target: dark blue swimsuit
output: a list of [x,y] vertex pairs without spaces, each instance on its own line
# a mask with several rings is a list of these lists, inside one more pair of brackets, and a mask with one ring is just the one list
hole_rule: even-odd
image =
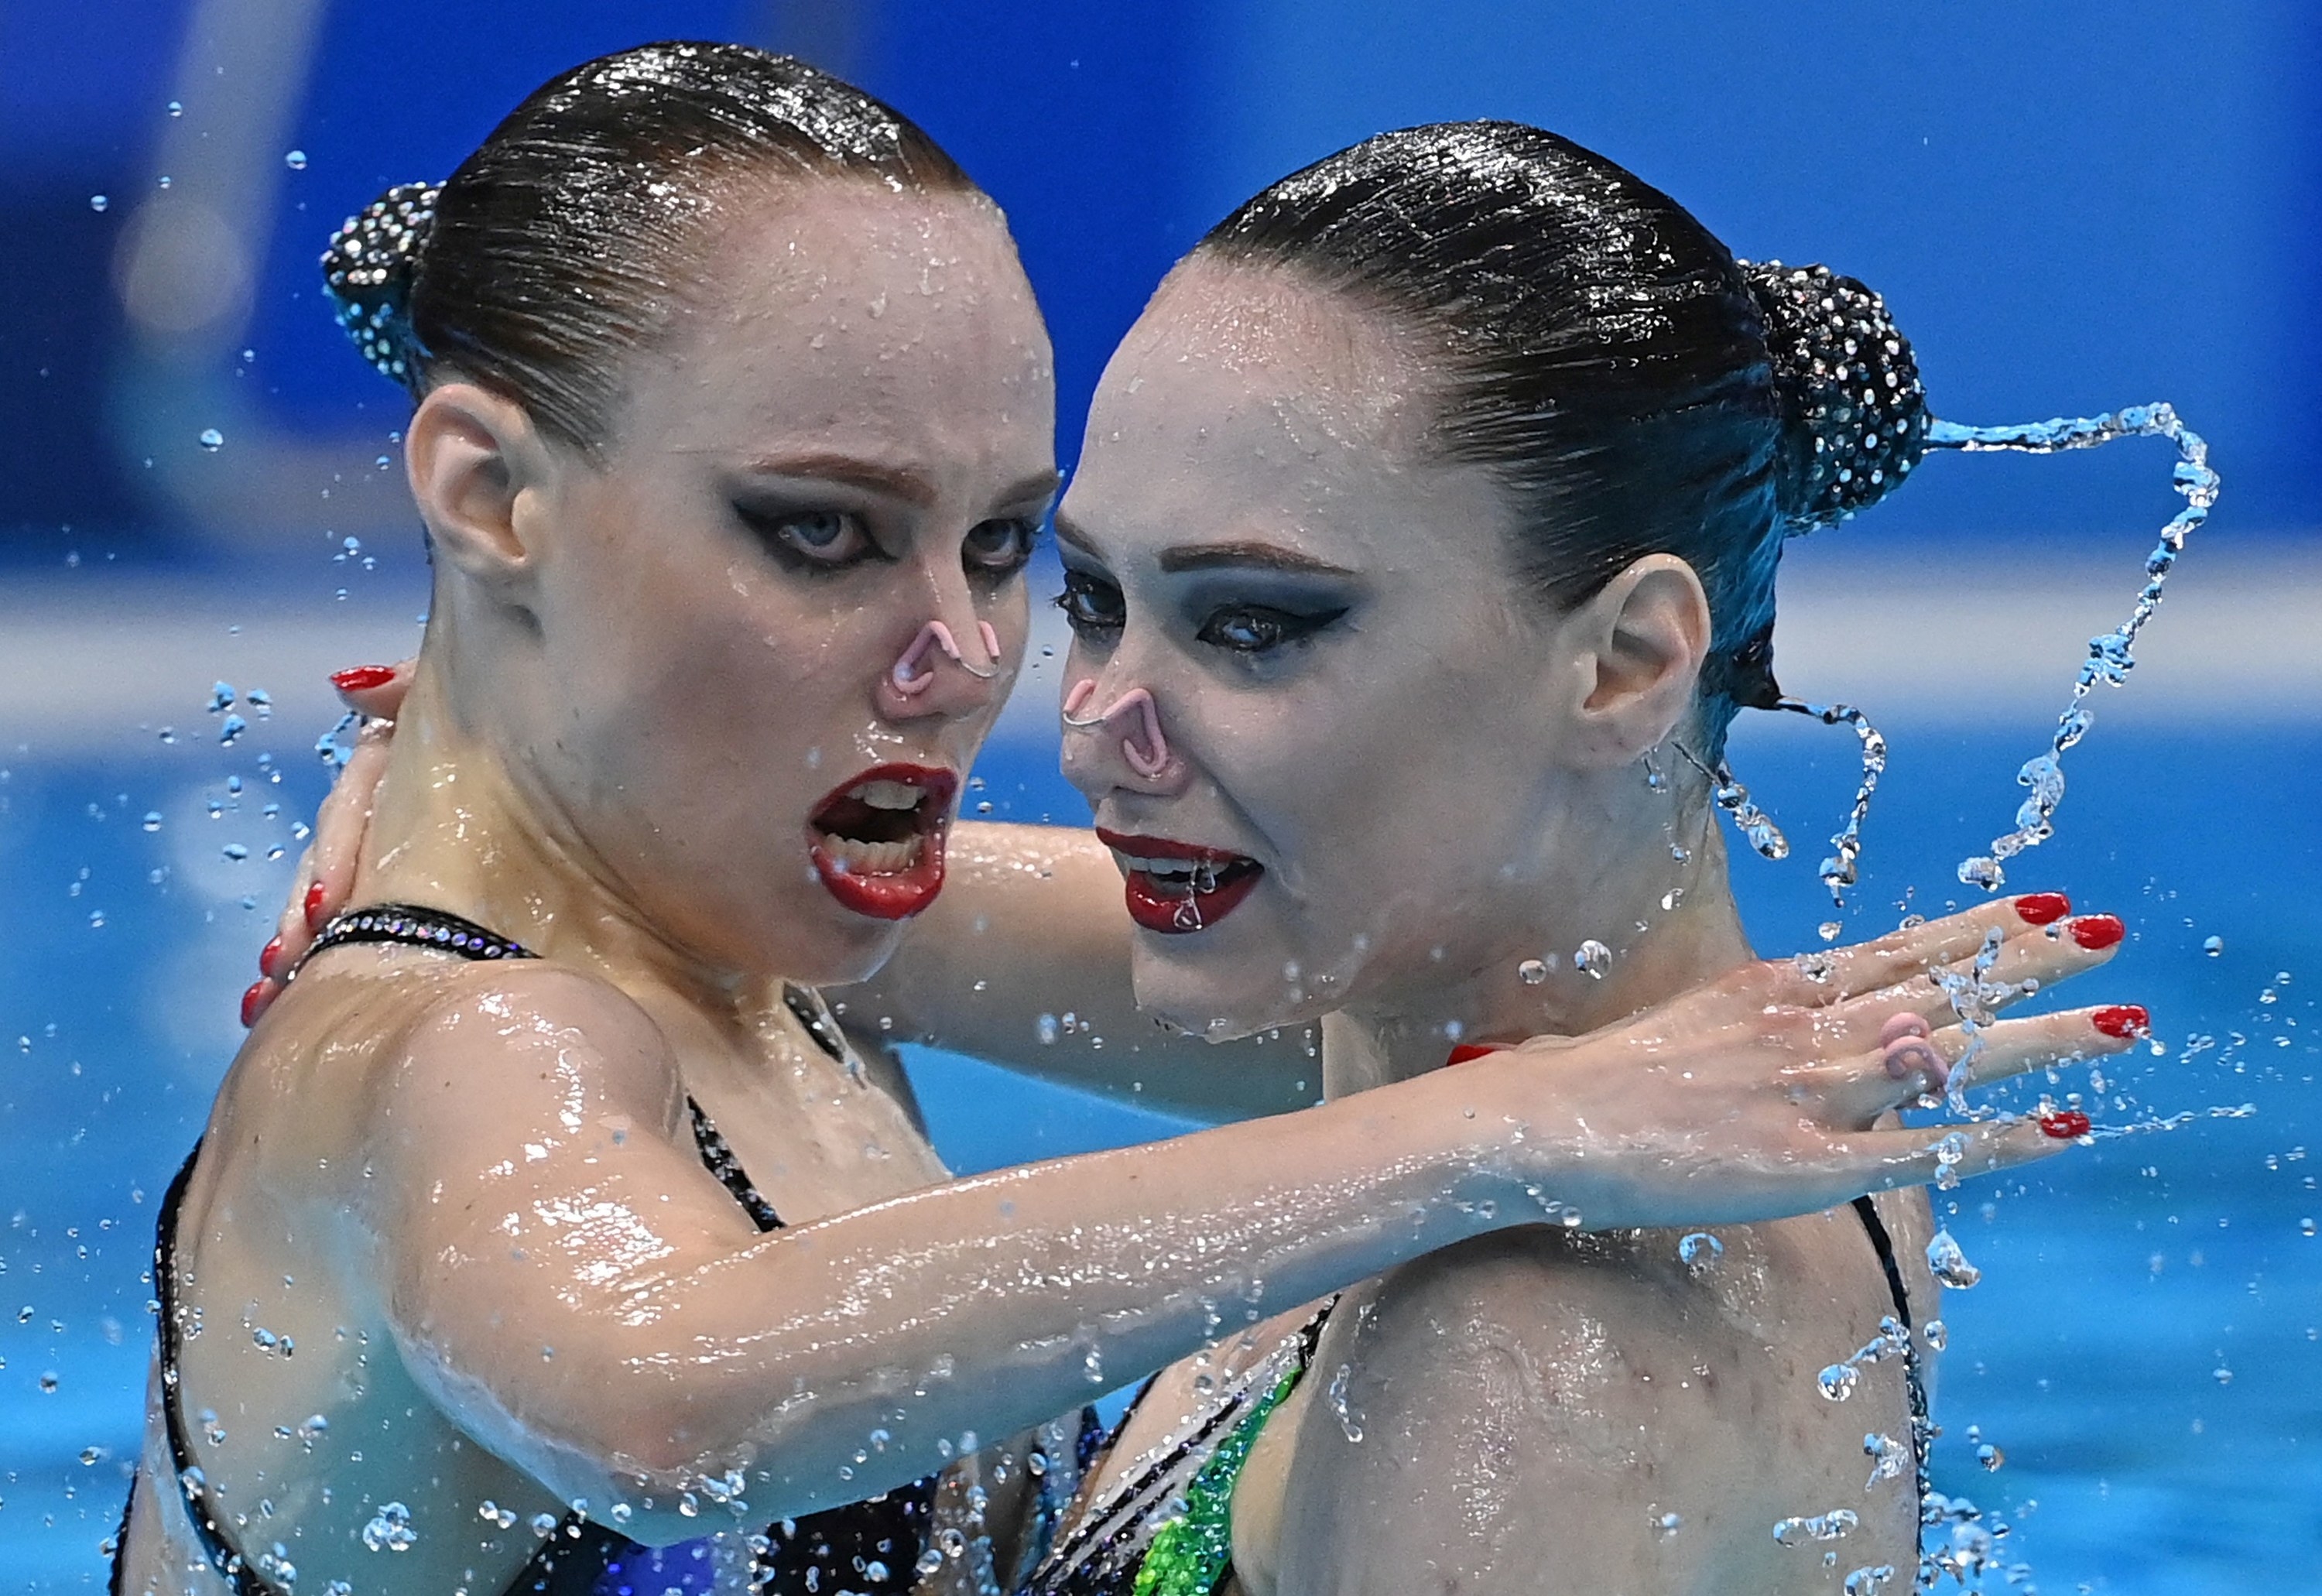
[[[756,1561],[752,1587],[771,1596],[834,1596],[835,1591],[904,1592],[916,1582],[938,1476],[931,1476],[875,1498],[783,1521],[766,1531],[771,1548]],[[637,1544],[574,1511],[567,1514],[507,1588],[505,1596],[659,1596],[676,1589],[691,1595],[711,1590],[716,1561],[709,1538],[656,1548]],[[174,1253],[178,1211],[201,1148],[198,1142],[170,1185],[158,1217],[153,1279],[158,1303],[164,1416],[173,1461],[190,1522],[211,1564],[238,1596],[287,1596],[285,1590],[241,1554],[209,1510],[181,1409],[178,1373],[179,1328]],[[325,927],[306,957],[347,943],[397,943],[445,951],[471,960],[532,959],[531,952],[455,915],[395,904],[343,915]],[[754,1186],[701,1107],[688,1097],[695,1142],[704,1165],[725,1185],[762,1233],[783,1223]],[[817,1044],[840,1062],[850,1062],[845,1042],[814,999],[797,988],[785,988],[783,1001]],[[113,1596],[125,1596],[121,1564],[127,1539],[128,1512],[125,1509],[110,1587]]]

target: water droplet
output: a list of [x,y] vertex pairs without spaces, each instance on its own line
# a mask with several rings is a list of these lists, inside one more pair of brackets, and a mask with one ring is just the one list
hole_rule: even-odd
[[1593,938],[1583,941],[1573,955],[1574,967],[1594,979],[1601,980],[1608,968],[1614,953],[1607,945]]
[[2212,935],[2206,938],[2201,944],[2203,952],[2208,956],[2214,958],[2221,956],[2225,947],[2225,942],[2221,935]]
[[89,202],[91,209],[101,214],[108,208],[109,201],[108,196],[99,193],[91,196]]
[[1793,1517],[1781,1520],[1774,1526],[1773,1536],[1778,1543],[1786,1546],[1842,1539],[1859,1527],[1859,1514],[1848,1509],[1838,1508],[1819,1515]]
[[1823,1397],[1833,1401],[1842,1401],[1851,1397],[1859,1383],[1860,1371],[1851,1364],[1841,1363],[1824,1367],[1817,1376],[1818,1387]]
[[172,118],[178,118],[182,116],[184,109],[181,102],[173,99],[168,102],[166,107],[167,114]]
[[1348,1389],[1351,1375],[1351,1364],[1341,1363],[1334,1374],[1326,1393],[1328,1403],[1348,1441],[1353,1444],[1360,1444],[1364,1437],[1364,1430],[1358,1419],[1352,1414],[1348,1404]]
[[1052,1045],[1057,1041],[1059,1035],[1059,1024],[1056,1015],[1044,1013],[1038,1017],[1036,1023],[1036,1036],[1042,1045]]
[[1976,1448],[1976,1457],[1980,1466],[1988,1472],[1996,1472],[2006,1464],[2006,1455],[2000,1447],[1986,1442]]
[[1680,1261],[1689,1265],[1701,1262],[1706,1263],[1723,1256],[1723,1243],[1714,1235],[1704,1230],[1685,1234],[1679,1240],[1678,1252]]
[[1822,941],[1826,944],[1834,943],[1843,932],[1843,923],[1837,920],[1831,920],[1821,923],[1817,927],[1817,934]]
[[148,811],[144,816],[142,821],[142,829],[149,833],[156,833],[161,829],[163,823],[163,816],[158,811]]
[[1682,1526],[1683,1521],[1680,1514],[1671,1511],[1662,1513],[1652,1518],[1652,1525],[1658,1538],[1667,1538],[1674,1535]]
[[1935,1279],[1945,1288],[1962,1290],[1972,1288],[1980,1280],[1980,1270],[1968,1260],[1959,1244],[1946,1227],[1938,1231],[1926,1248],[1927,1263]]
[[204,429],[198,435],[198,442],[205,451],[215,451],[222,448],[224,439],[222,432],[214,427]]
[[1892,1564],[1864,1565],[1852,1571],[1846,1576],[1843,1587],[1844,1596],[1879,1596],[1896,1575],[1896,1569]]
[[546,1512],[542,1512],[534,1516],[529,1522],[529,1527],[536,1537],[545,1538],[555,1531],[557,1521],[556,1516]]
[[1909,1449],[1901,1442],[1882,1433],[1873,1433],[1864,1436],[1863,1452],[1873,1460],[1873,1468],[1865,1490],[1875,1486],[1882,1481],[1897,1477],[1910,1468],[1912,1460]]
[[291,170],[299,171],[306,169],[308,159],[306,152],[301,149],[293,149],[286,153],[284,160],[287,167]]
[[361,1537],[365,1547],[372,1552],[386,1551],[396,1553],[408,1551],[419,1538],[409,1525],[409,1509],[400,1501],[390,1501],[382,1505],[372,1518],[361,1529]]
[[1520,980],[1526,985],[1535,986],[1543,983],[1548,978],[1550,971],[1548,964],[1542,960],[1535,958],[1522,961],[1519,965],[1517,971]]
[[1929,1347],[1938,1352],[1943,1351],[1947,1345],[1948,1332],[1946,1324],[1940,1318],[1927,1320],[1922,1328],[1922,1334]]

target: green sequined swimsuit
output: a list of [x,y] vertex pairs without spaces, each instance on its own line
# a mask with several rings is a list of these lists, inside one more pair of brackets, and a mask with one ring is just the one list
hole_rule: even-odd
[[1199,1411],[1190,1416],[1142,1466],[1089,1502],[1069,1531],[1060,1536],[1019,1596],[1213,1596],[1231,1573],[1231,1501],[1242,1468],[1266,1421],[1307,1370],[1334,1298],[1243,1373],[1220,1383]]

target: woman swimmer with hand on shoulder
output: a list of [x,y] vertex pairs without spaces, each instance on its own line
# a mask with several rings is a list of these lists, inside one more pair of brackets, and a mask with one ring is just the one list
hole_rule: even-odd
[[[155,1290],[164,1305],[145,1449],[114,1576],[123,1591],[613,1591],[715,1526],[711,1578],[785,1591],[977,1589],[1042,1551],[1032,1460],[1070,1475],[1069,1441],[958,1455],[1072,1409],[1090,1393],[1443,1247],[1576,1211],[1586,1229],[1751,1222],[1933,1177],[1948,1153],[1935,1133],[1872,1126],[1937,1082],[1956,1035],[1879,1038],[1997,926],[2011,973],[2052,980],[2102,959],[2003,903],[1828,956],[1825,980],[1737,958],[1645,1012],[1249,1124],[955,1182],[934,1160],[899,1073],[851,1047],[815,989],[878,979],[857,1009],[1029,1068],[1035,1000],[1129,1024],[1130,939],[1091,840],[952,825],[951,806],[1024,647],[1023,560],[1054,485],[1047,342],[997,211],[915,127],[810,68],[734,46],[648,46],[574,69],[535,94],[437,193],[393,196],[341,242],[334,269],[371,353],[419,396],[406,451],[437,572],[429,632],[392,740],[363,753],[378,789],[343,911],[329,917],[236,1061],[164,1214]],[[1296,1051],[1157,1035],[1075,1066],[1246,1075]],[[1963,1126],[1963,1172],[2024,1163],[2056,1146],[2035,1125]],[[2050,1034],[2045,1020],[1994,1040],[1992,1074],[2107,1045]],[[1137,780],[1176,783],[1200,747],[1147,722]]]

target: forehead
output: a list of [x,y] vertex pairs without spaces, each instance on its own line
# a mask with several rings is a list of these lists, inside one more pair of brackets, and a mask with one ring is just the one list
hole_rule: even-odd
[[1102,540],[1182,537],[1200,526],[1309,542],[1365,537],[1440,519],[1449,505],[1496,506],[1496,495],[1478,468],[1445,461],[1427,445],[1439,393],[1417,336],[1341,295],[1281,270],[1224,266],[1195,256],[1171,275],[1107,367],[1092,403],[1084,449],[1063,510]]
[[689,289],[679,294],[668,333],[640,359],[619,431],[634,442],[710,449],[752,445],[802,434],[875,453],[1051,449],[1055,389],[1047,333],[997,210],[974,196],[898,194],[871,180],[813,179],[747,186],[720,203],[707,229]]

